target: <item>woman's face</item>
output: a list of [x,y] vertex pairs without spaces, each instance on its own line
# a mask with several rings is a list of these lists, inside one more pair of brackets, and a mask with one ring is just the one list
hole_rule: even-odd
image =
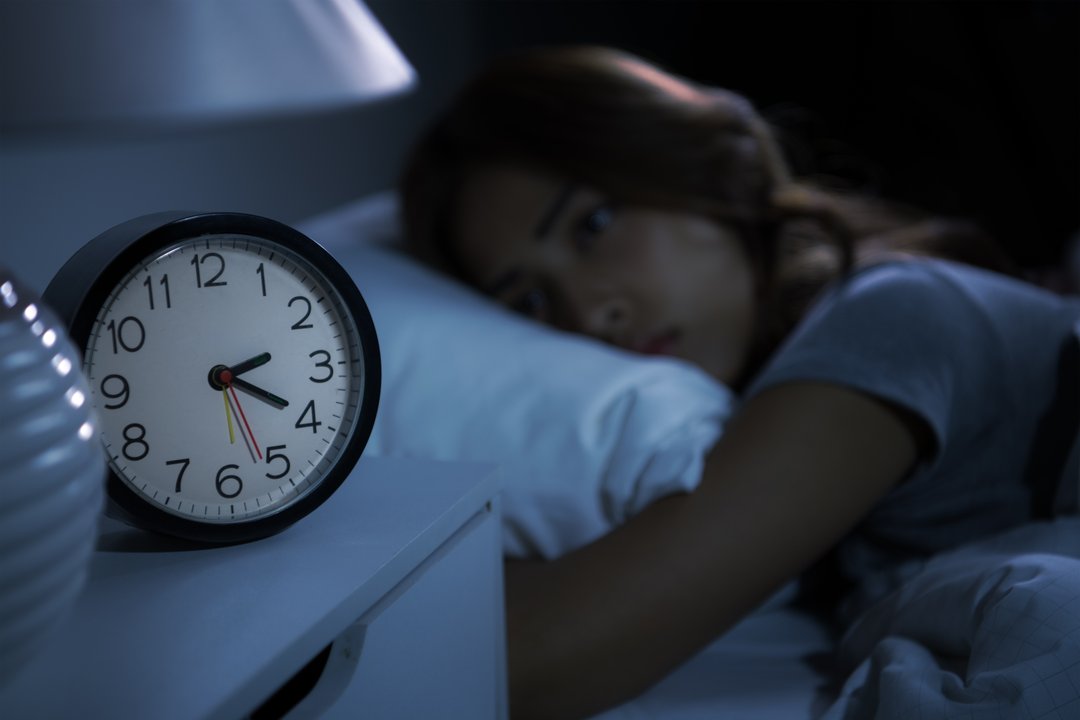
[[615,206],[595,190],[514,166],[491,166],[472,172],[462,186],[456,226],[457,254],[466,279],[501,302],[529,316],[562,329],[582,333],[634,352],[678,357],[696,364],[721,381],[731,383],[743,368],[751,343],[755,313],[753,272],[735,232],[697,213]]

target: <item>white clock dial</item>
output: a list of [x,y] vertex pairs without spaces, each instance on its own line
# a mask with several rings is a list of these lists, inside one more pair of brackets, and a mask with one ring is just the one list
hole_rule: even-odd
[[357,327],[332,284],[312,264],[284,246],[264,238],[228,233],[191,238],[153,254],[127,274],[103,304],[90,332],[84,362],[113,472],[134,492],[167,513],[205,523],[236,523],[279,513],[317,486],[345,449],[355,428],[366,377]]

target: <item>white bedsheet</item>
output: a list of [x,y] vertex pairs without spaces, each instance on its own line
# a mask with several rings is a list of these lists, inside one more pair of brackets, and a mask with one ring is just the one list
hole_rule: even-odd
[[1080,719],[1080,518],[1070,517],[1051,523],[1033,523],[1005,534],[935,558],[922,571],[864,615],[849,632],[841,646],[842,655],[859,664],[847,682],[841,697],[824,716],[825,720],[855,720],[865,718],[915,720],[946,718],[1011,720],[1043,718],[1061,720]]
[[825,668],[833,666],[833,648],[828,631],[820,622],[789,607],[789,588],[641,697],[600,715],[593,720],[696,720],[733,718],[739,720],[941,720],[1075,720],[1080,718],[1080,518],[1071,517],[1025,526],[934,558],[895,592],[871,608],[853,625],[839,646],[839,656],[849,670],[841,692],[834,696]]
[[818,669],[822,658],[831,655],[833,648],[831,637],[824,625],[816,619],[790,606],[795,590],[792,583],[727,633],[651,689],[634,700],[594,717],[598,720],[807,720],[817,716],[829,699],[826,674]]

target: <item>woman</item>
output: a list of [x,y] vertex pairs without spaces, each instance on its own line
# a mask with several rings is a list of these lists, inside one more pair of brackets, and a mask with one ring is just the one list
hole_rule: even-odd
[[525,52],[496,64],[472,82],[417,147],[402,185],[407,235],[416,254],[541,322],[592,336],[635,352],[672,355],[691,361],[743,393],[743,405],[710,455],[698,490],[659,501],[605,538],[551,562],[508,562],[507,595],[511,705],[514,716],[581,716],[633,697],[727,629],[784,583],[812,568],[830,567],[851,592],[846,607],[853,613],[895,584],[897,574],[939,551],[1068,507],[1075,496],[1056,480],[1076,470],[1064,468],[1069,439],[1036,432],[1060,395],[1058,365],[1080,305],[974,265],[1005,271],[1006,263],[991,243],[966,224],[927,218],[907,208],[833,191],[793,178],[767,125],[746,100],[731,92],[696,85],[625,53],[605,48],[566,48]]

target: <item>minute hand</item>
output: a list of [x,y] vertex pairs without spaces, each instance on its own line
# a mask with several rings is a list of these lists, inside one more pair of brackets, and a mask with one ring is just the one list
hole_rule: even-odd
[[235,376],[235,369],[234,376],[232,380],[232,384],[244,391],[254,396],[280,408],[287,407],[289,403],[278,396]]

